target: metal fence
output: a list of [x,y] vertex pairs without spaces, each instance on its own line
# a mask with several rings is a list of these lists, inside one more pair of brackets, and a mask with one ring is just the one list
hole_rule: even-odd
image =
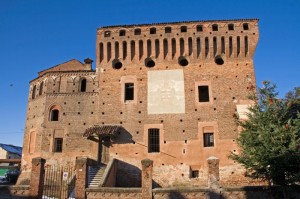
[[49,166],[45,168],[45,173],[43,189],[43,199],[75,199],[75,171],[73,167],[65,167],[53,166]]

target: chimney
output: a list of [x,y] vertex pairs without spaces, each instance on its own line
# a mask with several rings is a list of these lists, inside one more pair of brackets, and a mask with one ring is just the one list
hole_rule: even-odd
[[84,59],[84,66],[86,70],[91,70],[92,68],[92,64],[93,60],[89,58],[85,58],[87,59]]

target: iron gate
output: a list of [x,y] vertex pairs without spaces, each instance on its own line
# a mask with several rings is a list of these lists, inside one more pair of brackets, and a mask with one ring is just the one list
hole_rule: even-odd
[[65,167],[53,166],[49,166],[45,168],[45,172],[43,190],[43,199],[75,199],[75,171],[73,167]]

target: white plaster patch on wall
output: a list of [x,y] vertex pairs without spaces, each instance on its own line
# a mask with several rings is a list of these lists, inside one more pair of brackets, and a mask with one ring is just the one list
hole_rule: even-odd
[[252,105],[248,104],[244,105],[245,104],[238,104],[237,106],[236,104],[238,114],[240,119],[244,120],[248,119],[248,118],[247,114],[251,112],[249,110],[248,108]]
[[163,70],[159,71],[148,71],[148,114],[166,114],[181,113],[185,113],[185,107],[184,84],[184,79],[183,70]]

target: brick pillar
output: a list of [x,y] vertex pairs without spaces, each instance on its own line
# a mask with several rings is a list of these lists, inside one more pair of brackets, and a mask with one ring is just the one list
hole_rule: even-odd
[[33,158],[32,161],[31,175],[30,182],[30,199],[40,199],[42,198],[44,179],[44,169],[45,159],[39,157],[37,158]]
[[219,184],[220,177],[219,179],[219,159],[215,157],[210,157],[207,159],[208,167],[208,187],[212,189],[219,189],[220,185]]
[[145,159],[141,161],[142,167],[142,198],[145,199],[152,199],[152,177],[153,161],[149,159]]
[[76,176],[75,193],[75,198],[78,199],[86,199],[86,195],[85,190],[87,186],[87,158],[85,157],[77,157],[76,160]]

